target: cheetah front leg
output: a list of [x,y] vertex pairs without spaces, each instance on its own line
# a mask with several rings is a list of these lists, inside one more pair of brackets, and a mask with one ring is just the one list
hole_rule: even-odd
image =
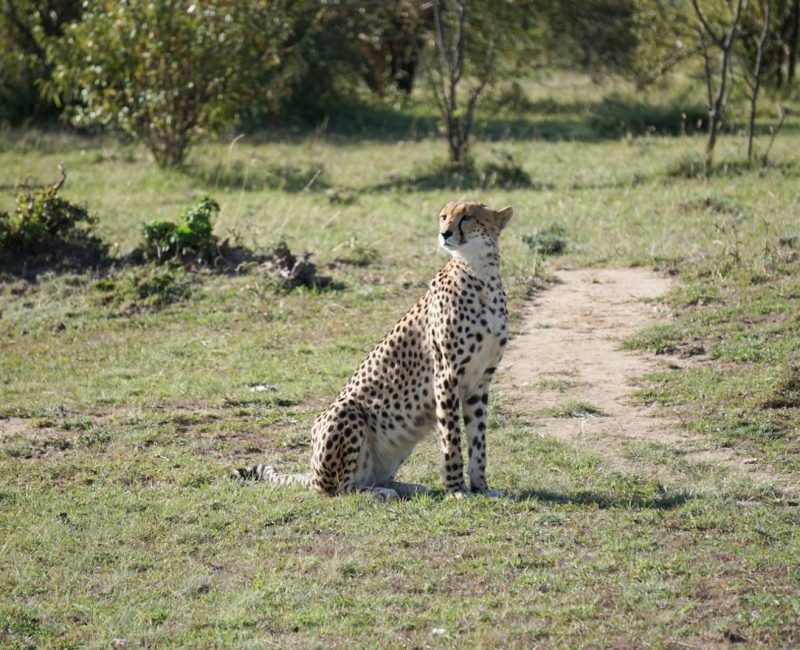
[[469,459],[468,470],[471,491],[492,497],[503,497],[502,492],[490,489],[487,482],[485,473],[487,456],[485,435],[488,403],[488,383],[478,385],[466,398],[463,407],[463,415],[468,443],[468,455]]
[[437,372],[434,381],[434,387],[440,447],[444,457],[443,466],[443,479],[446,492],[457,498],[462,498],[468,495],[464,479],[464,471],[459,426],[459,402],[456,389],[456,381],[451,373],[443,372]]

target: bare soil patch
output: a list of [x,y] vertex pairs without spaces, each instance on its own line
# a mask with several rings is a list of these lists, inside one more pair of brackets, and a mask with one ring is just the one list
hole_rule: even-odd
[[[610,458],[617,466],[627,464],[617,451],[621,442],[651,442],[673,446],[691,459],[715,463],[746,472],[761,482],[773,479],[754,469],[751,459],[738,457],[733,451],[714,447],[707,441],[681,428],[677,412],[672,413],[661,407],[644,405],[631,397],[643,376],[667,364],[704,363],[703,358],[681,359],[630,352],[620,349],[621,341],[659,319],[660,306],[653,300],[669,290],[672,280],[643,268],[562,270],[557,273],[557,283],[536,296],[525,308],[517,334],[510,344],[501,369],[499,386],[507,398],[504,408],[530,421],[537,433],[591,448]],[[565,416],[551,416],[563,411]]]
[[25,435],[31,435],[37,432],[32,426],[30,419],[12,417],[10,418],[0,418],[0,440]]

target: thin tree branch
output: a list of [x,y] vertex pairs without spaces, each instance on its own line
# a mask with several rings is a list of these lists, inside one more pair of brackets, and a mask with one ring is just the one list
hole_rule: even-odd
[[[746,4],[746,0],[737,0],[736,11],[730,28],[727,33],[724,44],[726,49],[729,51],[739,25],[741,14]],[[696,3],[696,0],[692,1]]]
[[713,105],[713,98],[712,79],[710,61],[710,57],[705,37],[701,30],[697,29],[701,52],[703,58],[706,83],[707,97],[707,102],[710,112]]
[[771,15],[771,0],[765,0],[762,30],[757,42],[756,58],[752,73],[752,84],[747,74],[745,76],[751,89],[751,95],[750,99],[751,103],[748,130],[748,144],[747,155],[748,161],[752,161],[753,157],[753,141],[755,130],[755,126],[758,98],[760,89],[761,73],[761,68],[764,46],[766,42],[768,34]]
[[455,1],[455,9],[457,21],[456,23],[457,27],[455,44],[456,46],[456,59],[454,83],[457,84],[461,77],[463,72],[464,62],[464,49],[465,45],[464,26],[464,10],[462,5],[459,1]]
[[471,119],[473,111],[479,95],[487,84],[491,74],[492,65],[494,58],[494,47],[497,39],[497,35],[495,31],[487,44],[487,52],[484,61],[484,67],[482,75],[480,76],[478,85],[473,88],[468,103],[467,114],[471,127]]
[[436,32],[436,41],[439,52],[444,59],[446,66],[449,71],[453,69],[452,54],[448,43],[446,42],[444,34],[444,27],[442,21],[440,0],[435,0],[432,4],[434,13],[434,21]]
[[416,47],[417,54],[423,64],[423,68],[427,73],[429,84],[433,93],[436,103],[443,117],[447,115],[445,104],[442,100],[437,83],[433,75],[432,67],[423,53],[418,43]]
[[722,37],[717,36],[715,32],[707,20],[701,9],[699,7],[697,0],[692,0],[692,5],[697,16],[706,32],[710,37],[714,43],[720,46],[723,40]]

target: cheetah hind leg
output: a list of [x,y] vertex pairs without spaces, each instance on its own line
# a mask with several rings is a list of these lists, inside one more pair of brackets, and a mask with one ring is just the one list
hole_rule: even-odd
[[[377,502],[391,502],[399,499],[398,493],[390,487],[379,486],[370,484],[365,485],[359,482],[357,471],[359,460],[366,435],[366,428],[355,425],[344,430],[345,435],[350,436],[349,445],[344,453],[336,462],[338,472],[340,480],[340,489],[342,493],[355,492],[369,493]],[[346,414],[342,414],[343,420]]]

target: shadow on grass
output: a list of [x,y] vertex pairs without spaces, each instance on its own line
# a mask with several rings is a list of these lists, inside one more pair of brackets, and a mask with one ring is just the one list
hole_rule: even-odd
[[196,164],[188,164],[183,169],[186,174],[195,180],[199,180],[214,188],[250,191],[281,190],[290,193],[321,191],[330,187],[324,175],[324,167],[310,167],[303,169],[292,166],[261,165],[255,159],[248,165],[239,160],[228,163],[221,163],[212,167],[207,167]]
[[[474,139],[488,141],[510,140],[554,142],[566,140],[585,142],[602,142],[626,136],[655,135],[669,137],[695,134],[705,130],[708,112],[703,106],[685,101],[650,104],[628,97],[612,95],[596,101],[562,101],[550,98],[535,100],[509,101],[502,97],[486,97],[474,121],[472,133]],[[245,125],[249,141],[256,143],[304,141],[309,137],[323,137],[346,143],[355,143],[365,140],[392,142],[403,140],[415,141],[440,136],[442,122],[431,106],[396,107],[378,102],[354,101],[304,115],[302,119],[255,122]],[[731,123],[724,129],[724,133],[738,133],[745,127],[741,123]],[[769,133],[769,125],[758,126],[758,134]],[[800,125],[784,124],[783,131],[799,129]]]
[[67,273],[106,272],[116,261],[108,253],[108,248],[96,237],[84,231],[70,233],[70,238],[48,237],[39,243],[34,251],[26,252],[5,250],[0,252],[0,282],[3,275],[11,276],[33,282],[37,282],[40,275],[49,273],[58,275]]
[[526,171],[510,157],[498,162],[492,162],[479,166],[469,164],[461,166],[437,163],[408,176],[396,176],[365,189],[365,193],[375,193],[395,190],[422,191],[448,189],[452,190],[489,189],[522,189],[537,190],[554,189],[553,185],[534,181]]
[[602,509],[633,509],[656,510],[669,510],[680,507],[697,498],[689,494],[681,492],[653,496],[637,495],[619,495],[600,493],[589,491],[580,491],[572,493],[559,493],[547,490],[522,490],[524,491],[506,495],[509,499],[520,502],[534,500],[559,505],[593,506]]
[[[531,490],[506,493],[497,500],[501,501],[508,500],[514,502],[538,501],[556,505],[570,505],[595,507],[601,509],[660,510],[671,510],[682,506],[698,498],[686,492],[678,492],[653,496],[637,495],[618,495],[585,490],[581,491],[562,493],[546,490]],[[439,488],[430,488],[425,497],[440,501],[450,498],[444,490]]]
[[753,173],[762,175],[773,171],[777,171],[786,177],[795,177],[800,176],[800,165],[795,161],[769,162],[740,160],[730,161],[715,164],[711,170],[707,171],[703,160],[700,156],[688,156],[680,159],[668,166],[664,172],[665,177],[676,179],[690,179],[712,177],[735,177]]
[[239,398],[231,397],[225,397],[222,402],[223,408],[240,407],[258,407],[269,406],[285,408],[297,406],[302,404],[301,400],[279,397],[269,395],[265,397]]
[[[495,167],[490,164],[481,169],[464,172],[454,172],[444,169],[438,171],[422,172],[405,176],[392,176],[387,180],[365,188],[364,193],[375,193],[393,191],[465,190],[522,189],[533,191],[553,191],[560,187],[555,183],[535,181],[523,170],[524,176],[518,177],[504,169]],[[630,177],[598,182],[576,181],[568,185],[568,189],[576,191],[633,188],[652,180],[652,176],[636,173]]]

